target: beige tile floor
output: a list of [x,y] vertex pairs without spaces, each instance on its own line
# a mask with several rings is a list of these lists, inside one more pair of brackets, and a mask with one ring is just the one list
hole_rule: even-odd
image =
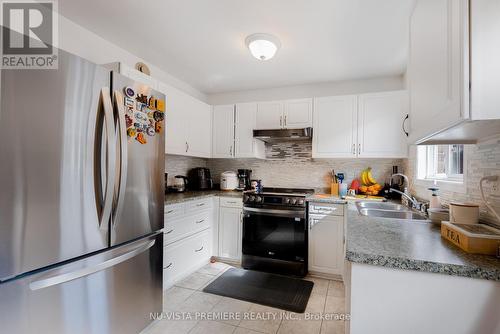
[[[169,319],[165,318],[154,323],[144,334],[227,334],[260,334],[264,333],[273,334],[292,334],[296,333],[305,334],[343,334],[345,322],[341,320],[335,320],[321,319],[320,314],[345,313],[344,284],[340,282],[311,277],[305,278],[314,282],[314,287],[304,314],[299,314],[243,301],[202,292],[201,290],[231,266],[218,262],[206,266],[194,273],[165,292],[164,297],[164,311],[166,316],[174,314],[185,319]],[[227,319],[202,319],[203,314],[227,314]],[[254,315],[255,319],[244,319],[245,314]],[[311,320],[307,318],[307,314],[317,316]]]

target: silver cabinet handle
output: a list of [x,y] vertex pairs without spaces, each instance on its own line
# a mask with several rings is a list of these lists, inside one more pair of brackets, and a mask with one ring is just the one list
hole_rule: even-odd
[[186,152],[187,153],[189,149],[189,145],[187,141],[186,144],[185,143],[186,147],[185,153]]
[[284,118],[284,127],[288,126],[287,125],[287,115],[285,115]]
[[169,234],[173,232],[175,230],[173,229],[172,229],[168,231],[164,234]]
[[203,250],[204,249],[203,245],[200,249],[194,250],[195,252],[199,252]]
[[232,204],[236,204],[239,202],[233,201],[228,201],[225,203]]
[[361,153],[361,144],[358,144],[358,155],[362,154]]
[[402,125],[402,129],[404,133],[407,137],[409,136],[409,132],[407,130],[406,132],[405,124],[406,122],[409,118],[409,114],[406,114],[406,115],[403,121]]
[[169,214],[173,212],[175,210],[171,209],[173,210],[169,210],[165,213]]
[[151,240],[143,243],[126,253],[120,255],[91,267],[87,267],[70,272],[35,281],[29,284],[30,290],[37,290],[64,283],[73,280],[81,278],[106,269],[115,266],[136,256],[144,252],[150,248],[155,244],[156,240]]
[[195,206],[199,207],[203,206],[206,204],[204,203],[200,203]]
[[233,148],[234,147],[230,146],[230,150],[229,151],[231,157],[233,155],[232,150],[233,152]]
[[352,154],[355,155],[356,153],[356,144],[353,143],[352,146]]
[[167,269],[171,267],[173,263],[171,262],[170,261],[169,265],[168,265],[164,268]]
[[203,223],[205,220],[203,219],[198,221],[194,222],[197,224]]
[[317,220],[316,219],[312,219],[311,217],[309,224],[309,228],[311,231],[313,227],[317,222]]
[[280,127],[284,126],[282,125],[282,121],[283,117],[281,115],[280,118]]

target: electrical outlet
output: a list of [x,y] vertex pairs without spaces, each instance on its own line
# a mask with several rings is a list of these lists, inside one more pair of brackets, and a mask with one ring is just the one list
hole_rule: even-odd
[[499,186],[499,182],[498,180],[493,182],[492,183],[492,194],[498,196],[500,196]]

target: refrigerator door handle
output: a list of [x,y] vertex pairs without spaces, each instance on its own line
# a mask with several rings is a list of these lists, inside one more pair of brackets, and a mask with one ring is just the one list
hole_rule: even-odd
[[[96,143],[97,149],[94,150],[94,184],[96,191],[96,207],[99,219],[99,226],[101,230],[107,230],[109,218],[112,210],[115,176],[116,163],[115,134],[113,112],[110,92],[108,87],[101,88],[99,108],[104,111],[104,120],[106,132],[105,140],[106,146],[106,183],[104,193],[101,201],[102,189],[101,171],[102,165],[102,154],[101,150],[102,140],[102,132],[96,139]],[[98,128],[103,129],[98,126]]]
[[[113,99],[116,110],[118,124],[118,128],[117,130],[119,138],[119,157],[118,180],[115,186],[115,202],[113,216],[114,218],[119,211],[122,205],[125,191],[127,178],[128,157],[127,142],[128,144],[127,135],[127,131],[125,115],[123,95],[115,89]],[[116,219],[113,219],[113,225],[116,225]]]
[[84,268],[70,272],[35,281],[30,283],[29,286],[31,290],[38,290],[61,284],[73,280],[81,278],[106,269],[128,260],[148,250],[155,244],[156,240],[148,240],[128,252],[125,253],[105,261],[94,266]]

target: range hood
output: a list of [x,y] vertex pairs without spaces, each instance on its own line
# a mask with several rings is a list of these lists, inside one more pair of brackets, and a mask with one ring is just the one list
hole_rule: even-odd
[[303,141],[312,140],[312,135],[313,127],[306,127],[308,128],[294,129],[281,129],[259,130],[253,130],[253,137],[262,141],[270,143],[288,141],[297,141],[301,140]]

